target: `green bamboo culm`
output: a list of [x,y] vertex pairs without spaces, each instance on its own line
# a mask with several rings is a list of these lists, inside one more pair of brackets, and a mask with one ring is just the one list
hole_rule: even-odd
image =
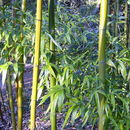
[[[5,15],[5,11],[4,4],[3,0],[0,0],[0,10],[2,11],[3,17]],[[0,23],[1,26],[4,26],[5,22],[5,18],[4,17],[0,20],[2,20]]]
[[[18,113],[18,121],[17,128],[18,130],[22,130],[22,123],[23,117],[22,119],[23,113],[23,108],[22,110],[23,106],[23,93],[24,79],[24,69],[23,54],[24,52],[23,51],[24,49],[22,44],[21,47],[21,55],[18,62],[19,62],[19,71],[17,79],[18,77],[18,88],[17,99]],[[23,20],[26,9],[26,0],[22,0],[22,4],[21,9],[22,7],[22,11],[21,22],[22,20],[20,28],[21,30],[21,40],[22,42],[24,37],[23,34],[23,29],[24,25]]]
[[[108,0],[101,0],[100,16],[99,34],[98,53],[99,67],[99,71],[100,87],[101,85],[102,89],[105,89],[105,66],[106,62],[105,59],[105,55],[106,39],[106,34],[107,20],[108,4]],[[98,126],[99,130],[104,130],[105,116],[104,111],[104,107],[105,99],[103,95],[99,95],[100,101],[98,110],[99,118],[99,122]]]
[[17,0],[13,0],[11,1],[13,6],[12,7],[12,11],[13,23],[14,27],[16,24],[16,7],[17,9],[16,5],[18,1]]
[[36,109],[37,92],[38,80],[39,64],[40,49],[41,37],[41,33],[42,17],[42,0],[37,0],[37,4],[36,19],[36,32],[35,47],[34,59],[33,74],[33,81],[32,90],[31,101],[31,105],[30,120],[30,130],[34,130],[36,126],[35,125]]
[[4,111],[6,114],[6,109],[4,104],[5,104],[2,92],[1,87],[0,89],[0,100],[1,100]]
[[[16,16],[17,12],[17,9],[16,11],[17,5],[18,0],[17,2],[17,0],[13,0],[11,1],[13,6],[12,5],[12,10],[13,24],[14,29],[16,26],[16,22],[17,14]],[[17,76],[15,82],[16,96],[16,100],[18,100],[18,78]]]
[[[48,0],[48,5],[49,19],[49,32],[52,37],[55,38],[55,4],[54,0]],[[54,100],[54,96],[52,94],[51,99],[51,109],[50,116],[51,126],[51,130],[55,130],[57,129],[56,124],[56,112],[53,101]],[[55,64],[55,47],[54,43],[50,40],[49,39],[50,50],[52,53],[51,63]],[[55,76],[54,78],[53,75],[50,75],[50,87],[51,87],[55,86],[56,82]]]
[[130,4],[127,3],[129,2],[126,2],[125,7],[125,19],[126,17],[125,22],[125,29],[124,27],[126,39],[126,47],[129,48],[130,46]]
[[0,0],[0,6],[3,6],[3,0]]
[[115,23],[115,37],[119,36],[118,35],[118,24],[119,12],[119,0],[116,0],[115,3],[115,12],[116,10],[115,15],[115,20],[116,18]]
[[14,105],[13,97],[12,88],[11,79],[10,75],[10,71],[8,69],[7,76],[7,80],[6,80],[8,91],[9,104],[11,112],[12,124],[13,130],[16,130],[16,122],[15,118]]
[[1,106],[2,106],[0,101],[0,118],[2,122],[4,121],[3,114],[2,115],[2,110]]

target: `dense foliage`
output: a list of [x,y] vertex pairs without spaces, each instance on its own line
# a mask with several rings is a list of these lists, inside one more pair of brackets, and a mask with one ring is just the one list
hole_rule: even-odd
[[[114,9],[115,3],[111,1],[112,4],[109,7],[109,11],[106,31],[107,37],[106,44],[106,62],[105,89],[103,89],[99,82],[98,61],[98,36],[99,14],[92,8],[96,8],[96,1],[88,2],[82,0],[70,2],[66,0],[62,1],[57,1],[55,12],[55,39],[53,38],[48,29],[48,13],[46,0],[43,4],[43,13],[41,37],[40,60],[40,68],[38,90],[38,94],[37,99],[41,105],[47,101],[53,94],[53,103],[57,113],[60,112],[66,113],[63,127],[65,127],[69,121],[73,124],[77,121],[81,119],[80,129],[86,125],[92,125],[94,129],[97,125],[99,115],[100,105],[100,95],[104,95],[104,108],[106,121],[105,122],[105,129],[126,130],[130,129],[130,79],[130,50],[126,44],[126,35],[130,35],[125,32],[125,13],[124,8],[127,1],[123,1],[122,5],[119,5],[118,15],[117,17]],[[9,4],[10,5],[1,6],[0,17],[0,67],[0,71],[2,75],[2,85],[3,87],[7,77],[7,70],[10,70],[12,84],[13,86],[19,73],[21,68],[20,66],[19,59],[23,54],[24,60],[22,64],[33,63],[34,56],[35,22],[35,18],[34,14],[35,10],[35,2],[31,2],[31,7],[27,4],[27,11],[22,13],[20,8],[21,2],[17,2],[13,5]],[[51,38],[56,47],[55,54],[55,63],[52,63],[53,52],[48,47],[48,43]],[[55,86],[51,87],[50,86],[49,80],[51,74],[56,80]],[[16,14],[15,18],[12,16],[12,6],[15,6]],[[48,107],[47,111],[49,113],[52,103],[48,103]],[[23,13],[27,16],[21,20]],[[24,36],[21,42],[21,33],[23,33]],[[21,30],[21,25],[22,21],[24,25]],[[117,34],[115,34],[115,29],[117,26]],[[128,43],[130,44],[130,37]]]

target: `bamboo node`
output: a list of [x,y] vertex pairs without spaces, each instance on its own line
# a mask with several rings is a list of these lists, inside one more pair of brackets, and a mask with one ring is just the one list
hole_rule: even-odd
[[38,21],[42,22],[42,19],[36,19],[36,21]]

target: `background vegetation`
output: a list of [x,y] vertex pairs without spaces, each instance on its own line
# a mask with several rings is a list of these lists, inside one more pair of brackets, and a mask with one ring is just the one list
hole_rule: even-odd
[[[2,130],[6,124],[9,130],[11,128],[20,130],[24,129],[53,129],[51,130],[62,129],[72,129],[74,128],[78,130],[89,129],[110,130],[129,130],[130,128],[130,75],[130,0],[119,0],[115,1],[111,0],[101,0],[99,4],[96,0],[56,0],[54,3],[54,0],[37,0],[37,5],[35,0],[20,1],[16,0],[5,1],[0,1],[0,71],[1,75],[0,98],[0,121],[2,125],[0,127]],[[31,89],[25,85],[25,81],[28,69],[27,65],[33,65],[33,78],[32,97],[30,97]],[[45,113],[44,117],[39,117],[44,123],[45,117],[49,121],[48,114],[50,115],[51,124],[46,128],[41,123],[40,128],[35,121],[37,117],[36,113],[36,109],[41,110],[42,106],[43,108],[40,114]],[[26,113],[30,112],[31,108],[31,119],[25,118]],[[64,119],[64,121],[58,125],[58,121]],[[61,113],[64,114],[58,120],[58,118]],[[35,13],[37,9],[37,16],[35,19]],[[11,121],[12,123],[8,125],[6,123]],[[19,116],[15,116],[17,112]],[[22,125],[24,121],[26,125]],[[35,21],[36,23],[36,30],[35,27]]]

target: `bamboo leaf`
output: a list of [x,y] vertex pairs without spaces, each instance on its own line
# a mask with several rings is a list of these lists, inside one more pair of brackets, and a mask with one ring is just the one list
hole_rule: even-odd
[[42,97],[39,105],[42,105],[51,95],[52,94],[48,94]]
[[130,69],[128,73],[127,81],[130,81]]
[[18,63],[14,63],[16,64],[13,64],[13,65],[14,70],[17,76],[18,73]]
[[51,105],[54,105],[52,106],[54,110],[55,108],[56,110],[57,101],[58,103],[59,92],[54,95],[51,96],[54,96],[53,101],[52,99]]
[[125,64],[124,66],[123,62],[120,60],[118,60],[118,62],[120,66],[117,68],[120,70],[122,75],[125,80],[127,75]]
[[107,62],[108,65],[115,68],[116,70],[116,67],[112,60],[110,58]]
[[4,86],[7,74],[8,67],[13,63],[11,62],[7,62],[7,63],[0,65],[0,72],[2,72],[2,88]]
[[60,94],[59,92],[58,104],[58,108],[60,112],[61,110],[61,106],[63,105],[64,101],[65,98],[64,93],[62,90]]
[[115,96],[113,95],[111,95],[111,102],[113,106],[113,110],[115,110]]
[[108,104],[105,104],[105,109],[104,107],[106,114],[106,116],[109,117],[109,112],[107,111],[110,111],[110,108]]
[[46,33],[47,37],[48,35],[49,37],[54,44],[61,50],[62,50],[61,45],[60,47],[59,43],[56,42],[50,34]]
[[129,105],[127,101],[123,98],[117,94],[116,95],[122,102],[126,108],[127,113],[129,113]]
[[124,61],[130,65],[130,59],[126,58],[120,58],[120,60]]
[[85,125],[89,117],[89,111],[87,111],[84,116],[83,121],[82,127]]
[[2,73],[2,88],[4,86],[7,74],[7,70],[3,70]]
[[[50,64],[47,65],[42,68],[42,70],[48,70],[50,74],[54,76],[56,78],[55,72],[54,71]],[[46,75],[48,78],[48,73],[46,71]]]
[[72,123],[73,125],[75,120],[76,120],[78,113],[78,107],[75,107],[75,108],[72,113],[71,118]]
[[63,122],[63,127],[61,128],[64,128],[67,123],[68,120],[71,114],[75,107],[76,106],[72,106],[72,108],[71,106],[67,112],[64,123]]
[[96,91],[94,95],[95,95],[96,102],[98,107],[98,112],[100,115],[99,109],[100,111],[100,105],[99,96],[97,92]]
[[39,99],[42,94],[44,87],[45,86],[40,86],[38,89],[37,97],[37,101]]
[[130,0],[128,0],[128,4],[130,4]]

